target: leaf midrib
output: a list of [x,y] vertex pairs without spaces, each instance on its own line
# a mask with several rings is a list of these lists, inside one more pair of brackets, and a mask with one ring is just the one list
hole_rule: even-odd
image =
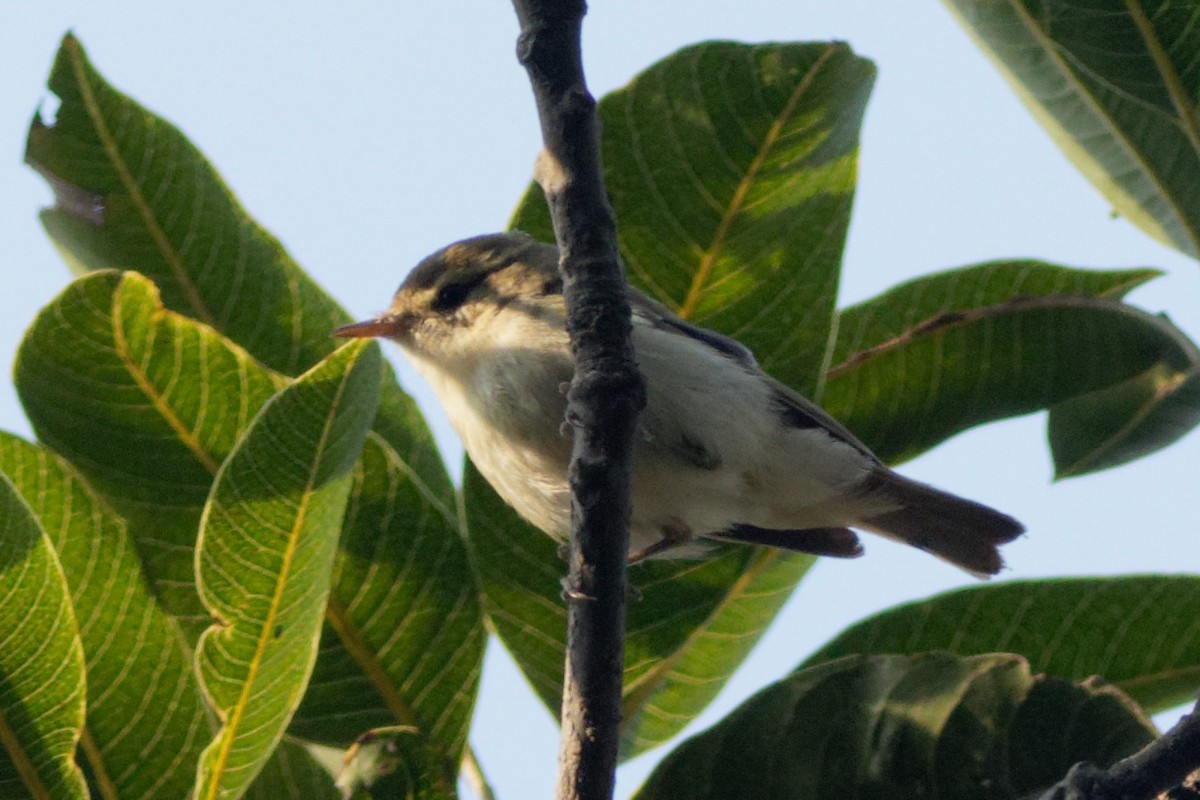
[[[124,285],[126,281],[123,277],[113,297],[113,330],[114,346],[118,356],[139,388],[167,424],[210,474],[215,475],[219,467],[212,455],[208,453],[195,433],[189,430],[154,384],[131,355],[123,324]],[[166,311],[157,308],[151,315],[151,325],[156,327],[165,323]]]
[[1163,48],[1152,25],[1139,4],[1130,0],[1125,0],[1126,7],[1167,90],[1173,104],[1183,124],[1183,128],[1191,145],[1195,156],[1200,157],[1200,120],[1193,105],[1189,102],[1188,95],[1182,84],[1180,77]]
[[1047,295],[1018,297],[962,311],[950,311],[937,314],[913,325],[890,339],[847,354],[842,360],[827,371],[826,380],[833,380],[889,353],[909,345],[927,336],[941,335],[945,332],[1009,314],[1042,309],[1079,309],[1104,310],[1116,314],[1133,317],[1146,324],[1154,326],[1191,357],[1196,349],[1167,322],[1161,318],[1115,300],[1085,295]]
[[824,50],[796,85],[784,106],[770,126],[757,151],[738,184],[698,265],[687,294],[677,313],[683,319],[689,319],[695,312],[705,287],[715,266],[717,256],[727,239],[731,228],[737,216],[742,209],[750,190],[772,149],[782,134],[784,126],[791,118],[799,101],[811,87],[816,75],[830,58],[844,46],[833,44]]
[[112,167],[128,194],[134,207],[142,218],[151,237],[199,321],[216,327],[215,320],[204,302],[182,263],[180,258],[161,227],[123,157],[115,138],[108,126],[96,98],[86,72],[86,62],[78,40],[69,35],[64,42],[64,47],[70,54],[70,67],[86,111],[102,147],[109,158]]
[[[1057,51],[1052,40],[1048,38],[1019,0],[1008,0],[1014,13],[1041,47],[1043,52],[1059,66],[1060,74],[1075,87],[1077,97],[1081,98],[1130,159],[1141,166],[1140,174],[1149,178],[1167,204],[1181,229],[1186,232],[1194,252],[1200,252],[1200,243],[1197,239],[1197,234],[1187,223],[1187,217],[1179,207],[1173,194],[1167,191],[1165,185],[1143,156],[1093,96],[1081,83],[1074,72]],[[996,58],[1002,65],[1004,60]]]
[[331,594],[327,603],[326,618],[351,656],[363,670],[369,682],[376,688],[389,710],[400,723],[419,729],[423,729],[418,720],[415,710],[404,700],[381,661],[363,638],[358,628],[350,617],[345,607]]
[[79,745],[92,769],[93,782],[104,800],[119,800],[120,796],[116,786],[108,773],[106,763],[100,749],[92,737],[89,728],[85,725],[81,732]]
[[264,622],[260,627],[254,653],[248,665],[248,672],[240,694],[226,720],[219,749],[211,771],[207,800],[216,800],[221,790],[221,778],[224,774],[237,729],[249,703],[250,695],[267,645],[274,637],[273,632],[275,621],[290,574],[299,536],[305,521],[314,490],[314,483],[325,454],[325,447],[347,383],[352,366],[342,376],[327,413],[316,448],[317,457],[309,471],[296,515],[284,551],[284,558]]
[[36,769],[6,717],[2,708],[0,708],[0,743],[25,787],[36,800],[55,800],[41,780]]
[[[380,694],[390,712],[402,722],[417,726],[416,714],[399,693],[384,667],[362,638],[353,622],[342,607],[331,598],[325,616],[350,655],[363,670],[368,679]],[[204,447],[196,435],[189,430],[131,355],[122,323],[122,293],[118,291],[114,296],[113,317],[114,342],[121,361],[139,388],[174,432],[210,474],[216,475],[220,466]],[[405,472],[414,482],[421,493],[445,519],[454,520],[432,490],[422,482],[409,465],[397,456],[395,460],[402,463]],[[165,324],[169,312],[159,309],[152,316],[152,325]],[[394,454],[390,442],[372,432],[380,446]]]
[[1114,679],[1113,683],[1120,687],[1125,693],[1133,694],[1140,689],[1149,686],[1154,686],[1160,683],[1185,679],[1189,680],[1194,676],[1200,677],[1200,665],[1191,665],[1187,666],[1159,670],[1142,674],[1128,679]]
[[739,599],[756,578],[777,560],[781,551],[774,549],[762,549],[742,572],[703,622],[691,630],[685,640],[669,655],[661,660],[638,680],[632,683],[622,701],[622,716],[621,733],[628,731],[631,721],[636,718],[636,713],[654,693],[674,666],[692,647],[695,641],[707,632],[712,624],[734,601]]

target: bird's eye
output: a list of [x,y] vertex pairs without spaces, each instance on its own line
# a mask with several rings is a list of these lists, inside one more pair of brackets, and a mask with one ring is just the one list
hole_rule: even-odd
[[439,289],[432,302],[432,309],[439,313],[447,313],[453,311],[462,305],[478,283],[476,280],[467,282],[455,282],[446,284]]

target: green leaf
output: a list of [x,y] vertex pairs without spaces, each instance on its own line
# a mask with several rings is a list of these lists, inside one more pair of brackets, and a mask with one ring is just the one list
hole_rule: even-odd
[[327,614],[329,621],[308,692],[289,729],[294,736],[348,747],[364,730],[400,723],[412,726],[440,745],[446,762],[456,767],[465,744],[486,638],[476,583],[453,511],[422,495],[407,465],[381,436],[369,435],[354,477]]
[[[1002,653],[963,659],[939,652],[910,656],[849,657],[803,670],[761,691],[711,729],[683,743],[659,765],[635,798],[811,798],[876,797],[901,798],[1012,798],[1046,786],[1044,765],[1064,757],[1106,765],[1153,740],[1155,731],[1131,703],[1110,702],[1114,690],[1075,686],[1032,677],[1025,661]],[[1074,714],[1091,727],[1062,724]],[[1109,740],[1104,734],[1116,728],[1121,733]]]
[[943,649],[963,656],[1001,651],[1019,654],[1028,660],[1032,669],[1078,682],[1092,675],[1102,675],[1152,714],[1191,700],[1200,684],[1200,630],[1180,623],[1180,611],[1200,608],[1200,576],[1150,575],[1023,581],[975,586],[892,608],[849,627],[803,662],[801,669],[852,654],[915,653]]
[[239,797],[269,758],[299,701],[315,662],[340,527],[351,487],[352,471],[375,412],[378,397],[381,357],[375,344],[354,341],[285,388],[266,405],[220,471],[207,506],[197,548],[198,590],[218,622],[201,637],[197,655],[198,671],[205,690],[224,725],[201,759],[197,798]]
[[1145,747],[1157,736],[1153,725],[1129,698],[1099,678],[1091,677],[1077,684],[1058,678],[1039,676],[1013,722],[1008,740],[1014,795],[1025,796],[1056,783],[1077,763],[1084,761],[1107,766]]
[[0,796],[57,800],[61,798],[86,798],[88,794],[83,777],[73,759],[85,719],[85,674],[84,657],[62,567],[50,542],[36,518],[7,477],[0,475],[0,712]]
[[1022,100],[1071,161],[1121,213],[1153,237],[1193,257],[1200,257],[1200,118],[1197,105],[1200,82],[1200,33],[1194,24],[1195,4],[1108,0],[1083,4],[1066,0],[946,0],[951,9],[1001,71]]
[[[135,269],[154,280],[168,309],[208,324],[270,368],[291,377],[308,369],[334,350],[333,328],[351,321],[349,315],[298,267],[276,239],[249,216],[202,153],[175,127],[109,85],[90,63],[79,41],[69,33],[64,39],[47,83],[60,102],[52,127],[35,116],[28,134],[26,160],[46,178],[56,197],[57,206],[42,213],[42,221],[52,240],[74,268],[81,271],[111,268]],[[446,506],[454,505],[454,490],[422,416],[388,369],[375,427],[411,467],[412,475]]]
[[[737,337],[753,348],[767,371],[792,384],[816,393],[827,357],[841,255],[854,189],[859,128],[875,68],[839,43],[744,45],[718,41],[687,48],[644,71],[627,86],[600,100],[607,188],[619,219],[620,250],[633,282],[687,318]],[[705,560],[644,564],[629,575],[643,597],[629,606],[622,755],[628,757],[668,740],[703,709],[750,650],[814,559],[805,555],[716,545]],[[562,672],[565,617],[559,580],[564,571],[553,542],[520,521],[469,467],[463,485],[471,537],[493,626],[539,694],[557,715]],[[532,185],[514,215],[513,225],[548,241],[553,237],[541,189]]]
[[199,755],[211,731],[190,659],[175,621],[159,605],[146,583],[132,542],[121,520],[94,495],[79,476],[47,451],[11,435],[0,433],[0,469],[13,483],[51,539],[68,585],[87,667],[87,709],[86,746],[80,751],[90,778],[100,797],[165,800],[190,798]]
[[75,465],[128,522],[150,577],[167,609],[191,627],[207,619],[194,590],[193,546],[200,514],[215,473],[257,411],[283,381],[206,326],[163,309],[155,285],[139,274],[106,271],[78,279],[37,316],[21,345],[15,367],[17,391],[38,438]]
[[107,84],[91,64],[77,38],[65,35],[48,80],[48,88],[61,100],[53,126],[46,125],[38,114],[31,123],[25,159],[47,179],[56,194],[57,206],[42,213],[42,220],[53,241],[77,268],[89,270],[107,268],[136,269],[159,285],[166,307],[216,328],[276,371],[293,375],[311,366],[334,349],[328,332],[349,319],[289,258],[278,241],[247,216],[216,171],[177,129]]
[[[859,131],[875,68],[842,43],[744,45],[728,42],[708,42],[683,49],[639,74],[631,83],[600,100],[606,187],[618,219],[621,253],[632,282],[688,319],[742,340],[774,376],[808,394],[819,393],[819,367],[825,363],[843,247],[855,185]],[[511,224],[547,241],[554,241],[542,191],[533,183],[517,208]]]
[[1195,366],[1200,360],[1192,344],[1188,341],[1183,349],[1191,357],[1191,365],[1182,369],[1160,362],[1140,374],[1106,388],[1074,397],[1051,407],[1048,422],[1048,432],[1057,479],[1122,465],[1173,443],[1200,423],[1200,367]]
[[[824,403],[827,409],[870,445],[884,461],[895,462],[910,458],[956,433],[979,424],[1056,405],[1086,393],[1109,389],[1160,365],[1172,374],[1200,369],[1200,352],[1167,318],[1144,312],[1117,300],[1124,292],[1157,274],[1148,270],[1102,272],[1077,270],[1034,262],[998,262],[953,270],[916,279],[842,312]],[[1200,416],[1194,408],[1145,420],[1147,424],[1126,431],[1125,452],[1145,453],[1182,435],[1180,420]],[[1130,410],[1110,406],[1104,425],[1068,441],[1057,435],[1051,443],[1076,454],[1130,421]],[[1067,405],[1058,422],[1071,418],[1096,420]]]

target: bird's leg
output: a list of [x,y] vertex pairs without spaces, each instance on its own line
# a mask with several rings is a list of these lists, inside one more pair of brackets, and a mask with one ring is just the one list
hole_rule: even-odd
[[655,542],[628,555],[626,562],[630,565],[636,564],[646,559],[660,554],[682,545],[690,543],[693,539],[692,531],[676,519],[660,527],[662,538]]

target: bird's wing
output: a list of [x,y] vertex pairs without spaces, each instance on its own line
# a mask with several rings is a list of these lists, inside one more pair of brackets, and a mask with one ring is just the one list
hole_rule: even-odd
[[814,403],[780,382],[764,374],[763,378],[771,385],[773,395],[787,424],[795,428],[820,428],[834,438],[853,447],[875,464],[882,463],[868,447],[843,425]]
[[628,294],[635,324],[644,324],[679,335],[683,335],[702,343],[739,364],[745,369],[759,375],[770,386],[782,421],[790,427],[801,429],[822,428],[828,435],[853,447],[875,463],[880,463],[871,450],[843,425],[814,403],[762,371],[752,352],[740,342],[713,331],[684,321],[663,305],[630,286]]
[[628,287],[628,296],[635,322],[689,337],[703,343],[727,357],[732,359],[748,369],[758,371],[759,367],[753,353],[742,343],[713,331],[693,325],[681,319],[664,305],[635,289]]

